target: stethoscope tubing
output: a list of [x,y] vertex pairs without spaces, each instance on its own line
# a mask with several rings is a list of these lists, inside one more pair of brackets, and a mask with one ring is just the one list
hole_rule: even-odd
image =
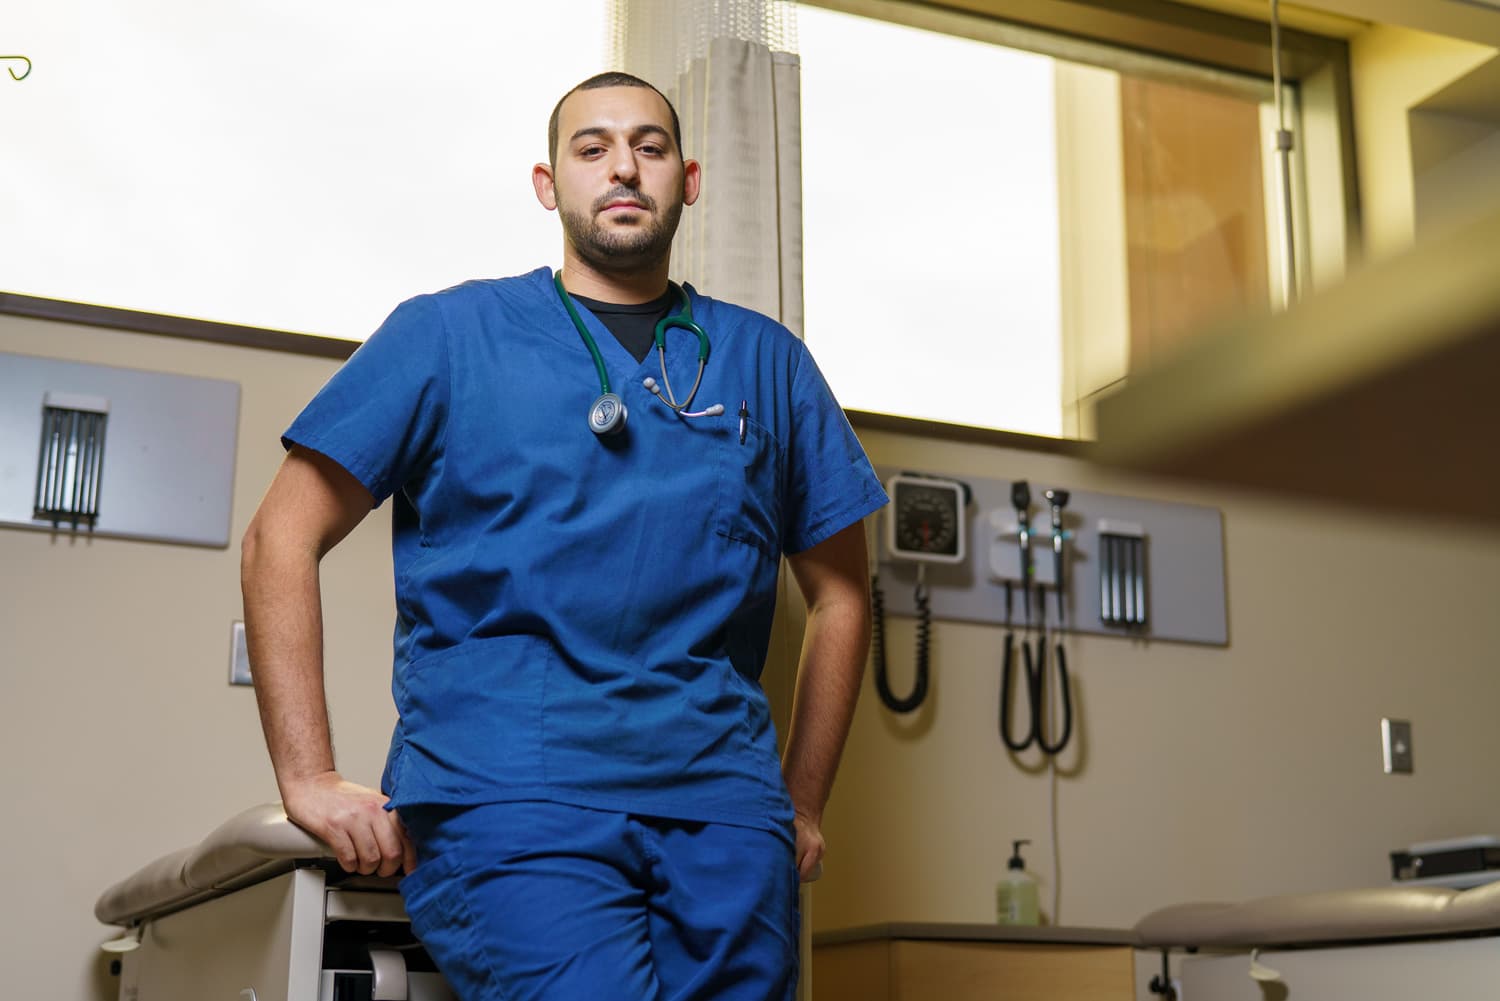
[[[686,416],[707,416],[708,410],[697,413],[686,412],[701,384],[709,352],[709,341],[705,331],[692,320],[690,303],[685,290],[681,290],[683,308],[676,316],[670,315],[657,322],[654,332],[654,337],[665,394],[651,390],[672,409]],[[678,328],[687,330],[697,337],[699,345],[697,370],[694,382],[686,398],[678,403],[670,382],[665,355],[665,336],[667,329]]]
[[[662,380],[660,385],[650,376],[642,381],[645,388],[680,416],[694,418],[720,415],[725,411],[721,403],[695,412],[688,409],[701,386],[711,346],[707,334],[692,318],[691,301],[685,289],[674,285],[680,298],[680,311],[658,320],[652,336],[658,356]],[[601,395],[591,407],[590,424],[597,434],[616,434],[623,426],[626,414],[623,402],[612,391],[606,367],[596,342],[577,310],[563,283],[561,273],[555,272],[554,285],[576,330],[589,352],[600,382]],[[665,353],[666,331],[673,328],[684,329],[694,334],[698,342],[697,370],[693,384],[685,399],[678,401],[671,386]],[[611,400],[619,409],[618,419],[594,421],[601,405]]]
[[612,392],[606,368],[596,343],[576,309],[571,297],[565,291],[560,272],[554,275],[554,284],[565,307],[568,314],[591,356],[600,382],[602,396]]

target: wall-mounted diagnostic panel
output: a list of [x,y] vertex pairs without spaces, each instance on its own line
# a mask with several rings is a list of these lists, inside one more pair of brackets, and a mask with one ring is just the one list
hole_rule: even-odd
[[[1069,631],[1219,645],[1228,644],[1222,516],[1216,508],[1082,491],[1055,485],[878,467],[877,472],[891,489],[892,503],[881,514],[879,565],[886,613],[1001,624],[1058,624],[1061,606],[1068,609],[1062,626]],[[919,611],[915,597],[919,568],[928,609]]]

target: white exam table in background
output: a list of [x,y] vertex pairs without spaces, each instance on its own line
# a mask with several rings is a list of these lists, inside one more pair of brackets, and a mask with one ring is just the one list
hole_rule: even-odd
[[122,949],[119,1001],[452,1001],[452,994],[412,934],[394,879],[345,874],[324,845],[289,821],[279,803],[246,810],[219,827],[197,845],[163,856],[105,891],[94,906],[99,921],[127,928],[127,934],[105,948]]
[[1172,906],[1148,915],[1135,925],[1142,949],[1196,948],[1200,951],[1181,960],[1180,977],[1183,1001],[1475,1001],[1500,997],[1500,882],[1463,890],[1426,886],[1399,886],[1270,897],[1234,904],[1197,903]]

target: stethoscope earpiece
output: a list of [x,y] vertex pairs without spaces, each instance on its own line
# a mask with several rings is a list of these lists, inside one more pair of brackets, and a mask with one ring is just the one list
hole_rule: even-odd
[[616,434],[623,430],[628,416],[628,410],[622,399],[612,392],[603,394],[595,400],[589,412],[588,420],[590,428],[596,435],[604,437]]
[[725,407],[721,404],[714,404],[701,411],[694,412],[685,410],[682,406],[674,405],[666,399],[660,386],[654,378],[647,376],[642,381],[642,386],[680,415],[684,417],[695,418],[718,416],[725,413]]

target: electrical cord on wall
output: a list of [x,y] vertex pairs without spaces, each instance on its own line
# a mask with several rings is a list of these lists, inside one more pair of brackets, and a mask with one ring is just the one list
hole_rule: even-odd
[[[1048,815],[1052,848],[1052,924],[1059,924],[1061,889],[1061,862],[1058,814],[1058,789],[1060,778],[1056,759],[1070,741],[1073,725],[1073,713],[1064,642],[1067,632],[1047,620],[1040,586],[1037,605],[1044,610],[1037,634],[1034,658],[1031,637],[1032,623],[1028,621],[1020,646],[1024,663],[1019,667],[1027,689],[1027,735],[1019,741],[1012,732],[1012,710],[1016,668],[1014,652],[1016,646],[1009,619],[1011,586],[1007,583],[1007,621],[1004,639],[998,718],[998,729],[1003,743],[1014,754],[1036,744],[1045,753],[1048,790]],[[1059,698],[1046,700],[1046,656],[1049,649],[1054,652]],[[1046,739],[1046,731],[1061,735],[1051,742]]]

